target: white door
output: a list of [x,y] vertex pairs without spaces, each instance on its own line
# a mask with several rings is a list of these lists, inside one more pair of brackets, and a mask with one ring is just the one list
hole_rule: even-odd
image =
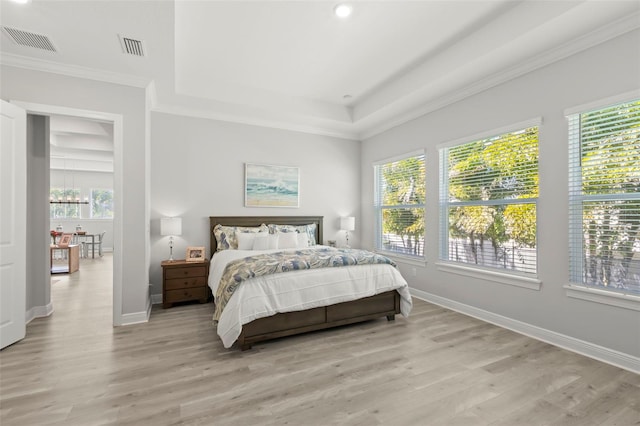
[[26,281],[26,176],[26,111],[0,99],[0,250],[0,349],[24,338],[26,330],[25,323],[26,305],[25,301]]

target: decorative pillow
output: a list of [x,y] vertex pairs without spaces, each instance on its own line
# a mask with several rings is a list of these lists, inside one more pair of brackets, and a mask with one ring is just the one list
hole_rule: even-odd
[[312,246],[316,245],[315,232],[316,234],[316,225],[314,222],[313,224],[303,225],[298,226],[294,225],[283,225],[271,224],[267,225],[270,233],[272,234],[283,233],[288,233],[295,232],[307,235],[308,241],[308,246]]
[[298,233],[297,236],[297,248],[308,248],[309,246],[309,240],[307,235],[306,234]]
[[254,238],[252,250],[261,250],[276,249],[278,248],[279,234],[270,234],[262,232],[255,234],[255,240]]
[[301,235],[296,232],[289,232],[287,233],[283,233],[275,234],[278,235],[278,249],[284,249],[297,248],[298,244],[298,235]]
[[238,250],[252,250],[254,245],[255,236],[261,233],[246,232],[248,233],[240,232],[236,232],[237,246]]
[[213,231],[217,242],[217,251],[232,249],[238,249],[237,233],[251,233],[268,232],[268,227],[263,224],[258,227],[244,227],[224,226],[219,224],[215,226]]
[[[265,250],[269,249],[269,242],[271,235],[267,233],[261,232],[262,233],[250,234],[254,236],[252,250]],[[243,235],[245,234],[241,234],[239,235]]]
[[279,234],[272,234],[268,236],[268,249],[277,249],[278,247],[279,238]]

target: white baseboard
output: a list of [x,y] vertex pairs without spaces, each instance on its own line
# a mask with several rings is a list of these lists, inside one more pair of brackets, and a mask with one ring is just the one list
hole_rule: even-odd
[[30,308],[25,314],[25,324],[30,323],[33,319],[42,317],[46,317],[52,314],[54,312],[52,303],[50,303],[45,306],[38,306]]
[[119,324],[123,326],[148,322],[150,317],[152,304],[151,303],[151,299],[148,299],[147,303],[147,307],[146,311],[124,314],[121,315],[121,320]]
[[461,313],[516,332],[570,351],[640,374],[640,358],[604,347],[588,342],[529,324],[458,302],[410,287],[411,294],[417,298]]

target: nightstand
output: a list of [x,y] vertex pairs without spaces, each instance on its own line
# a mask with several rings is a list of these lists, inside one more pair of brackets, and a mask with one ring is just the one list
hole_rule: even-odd
[[166,260],[161,263],[163,270],[163,308],[170,308],[175,302],[180,302],[197,300],[201,303],[205,303],[208,298],[208,290],[207,285],[209,269],[209,261],[191,262],[184,260],[178,260],[170,261]]

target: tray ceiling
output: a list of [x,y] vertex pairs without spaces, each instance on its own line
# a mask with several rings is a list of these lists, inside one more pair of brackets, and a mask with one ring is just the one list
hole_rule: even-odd
[[[15,31],[30,32],[49,39],[57,51],[50,51],[16,43],[5,29],[0,40],[1,63],[142,87],[155,91],[153,110],[361,139],[405,121],[640,27],[640,1],[521,1],[505,0],[437,1],[352,1],[353,15],[343,20],[332,14],[337,2],[319,1],[50,1],[34,0],[24,6],[3,0],[0,4],[0,24]],[[132,43],[142,54],[125,53]]]

